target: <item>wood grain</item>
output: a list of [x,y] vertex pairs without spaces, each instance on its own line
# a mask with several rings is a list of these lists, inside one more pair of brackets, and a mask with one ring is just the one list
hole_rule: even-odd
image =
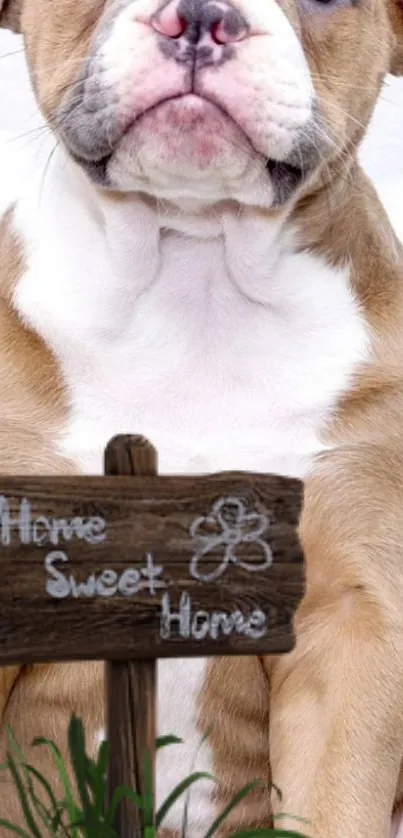
[[[109,659],[236,654],[263,654],[289,651],[293,644],[291,621],[304,589],[303,559],[296,531],[302,500],[302,487],[299,481],[262,474],[225,473],[205,477],[125,476],[41,478],[0,477],[0,495],[7,498],[12,516],[16,519],[23,497],[30,500],[33,517],[63,518],[99,516],[107,521],[105,540],[93,545],[77,537],[58,544],[20,544],[16,525],[10,532],[10,545],[0,545],[0,665],[56,660]],[[189,575],[189,564],[195,551],[195,540],[190,534],[191,524],[200,516],[207,516],[218,499],[229,496],[240,499],[249,511],[270,516],[271,522],[264,538],[274,554],[272,566],[263,572],[249,572],[231,562],[221,578],[215,581],[203,582]],[[169,593],[172,608],[177,608],[181,594],[186,591],[192,602],[192,611],[228,611],[239,608],[247,612],[260,607],[267,616],[268,635],[258,640],[234,634],[201,640],[185,639],[174,632],[169,639],[162,639],[160,633],[161,595]],[[85,581],[93,573],[97,578],[108,569],[121,576],[125,570],[144,568],[147,554],[152,554],[155,565],[163,568],[159,578],[166,587],[153,593],[146,589],[131,596],[88,597],[84,596],[53,599],[46,591],[45,557],[53,550],[61,550],[68,559],[55,565],[67,580]],[[222,561],[224,545],[219,543],[203,558],[203,572],[210,573]],[[255,542],[242,543],[242,559],[250,562],[261,561],[261,552]],[[110,451],[111,470],[120,467],[117,453]],[[0,541],[4,533],[0,514]],[[38,533],[45,536],[45,528],[38,527]]]
[[[155,703],[156,687],[154,662],[145,661],[125,661],[113,662],[113,672],[109,672],[108,701],[108,740],[110,744],[109,774],[108,779],[110,798],[116,788],[122,785],[128,786],[142,795],[144,790],[143,758],[146,753],[150,760],[152,776],[154,773],[154,757],[156,730],[155,725]],[[143,838],[140,812],[131,801],[122,800],[118,808],[113,826],[119,838]]]
[[105,475],[130,476],[156,476],[158,469],[158,461],[157,452],[153,445],[145,437],[138,435],[124,435],[122,434],[114,437],[109,443],[105,452]]
[[[110,755],[108,774],[109,800],[117,787],[124,786],[132,788],[143,797],[146,790],[144,770],[144,759],[148,760],[152,797],[155,789],[156,690],[156,660],[136,660],[108,661],[106,668],[107,698],[107,726]],[[156,451],[148,441],[141,437],[120,436],[112,440],[105,453],[105,473],[110,474],[155,475],[157,467]],[[117,809],[113,826],[119,838],[143,838],[143,829],[140,810],[129,800],[123,799]]]

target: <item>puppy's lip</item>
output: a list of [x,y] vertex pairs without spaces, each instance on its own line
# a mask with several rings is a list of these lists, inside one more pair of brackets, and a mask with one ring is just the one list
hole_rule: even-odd
[[[304,172],[291,164],[286,163],[269,158],[266,162],[266,168],[272,181],[283,191],[287,193],[291,193],[301,185],[305,176]],[[116,190],[116,186],[111,183],[107,172],[108,166],[113,157],[114,151],[100,160],[92,161],[73,155],[76,162],[86,172],[90,179],[94,184],[107,189]]]
[[220,102],[206,96],[191,92],[180,92],[180,93],[163,98],[131,119],[126,121],[116,144],[106,155],[81,155],[70,150],[76,162],[83,167],[94,182],[106,186],[107,177],[106,173],[108,165],[118,148],[122,140],[140,123],[142,119],[150,115],[164,105],[182,101],[185,109],[191,110],[194,105],[194,118],[203,120],[203,105],[220,112],[225,119],[233,124],[237,130],[241,131],[249,145],[252,152],[262,159],[271,178],[277,183],[287,183],[292,190],[298,186],[303,180],[305,175],[303,168],[279,159],[269,157],[265,158],[254,146],[249,136]]
[[254,147],[252,140],[245,131],[219,101],[215,101],[213,98],[190,91],[181,91],[174,95],[165,96],[155,102],[149,107],[132,117],[120,118],[120,128],[117,132],[116,141],[107,149],[97,150],[95,143],[93,153],[89,150],[83,148],[81,152],[77,138],[71,143],[70,132],[62,131],[62,137],[70,152],[77,161],[83,161],[91,165],[102,165],[112,157],[117,150],[122,140],[145,118],[151,115],[164,105],[171,103],[183,103],[184,109],[188,110],[188,117],[192,104],[194,108],[194,117],[203,120],[203,106],[218,111],[225,120],[233,125],[242,134],[249,145],[252,152],[261,158],[265,156],[260,151]]
[[181,92],[176,95],[171,95],[163,98],[139,114],[125,126],[122,138],[145,117],[150,115],[161,107],[170,103],[174,103],[183,104],[183,109],[189,112],[193,105],[193,115],[196,119],[203,116],[203,105],[206,113],[210,108],[219,111],[224,119],[234,125],[245,137],[254,152],[260,156],[262,155],[254,148],[250,138],[242,127],[236,121],[230,113],[224,108],[220,102],[197,92],[189,91],[187,92]]
[[[175,96],[170,96],[163,99],[145,111],[131,122],[125,131],[122,138],[145,117],[156,111],[162,106],[171,102],[183,102],[184,107],[195,105],[195,110],[193,115],[196,119],[203,114],[203,104],[207,109],[212,108],[220,112],[224,119],[233,124],[235,128],[241,132],[245,138],[252,152],[262,159],[264,159],[262,152],[255,148],[250,137],[220,102],[201,94],[200,93],[181,93]],[[288,161],[269,157],[265,159],[267,171],[274,180],[287,179],[289,183],[293,182],[297,186],[300,181],[304,178],[304,169],[300,166],[286,162]]]

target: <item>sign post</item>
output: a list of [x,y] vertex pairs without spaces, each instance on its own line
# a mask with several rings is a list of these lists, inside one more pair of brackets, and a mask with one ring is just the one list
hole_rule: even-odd
[[[131,787],[143,796],[142,756],[146,753],[151,761],[151,771],[155,771],[154,758],[156,731],[156,690],[157,660],[153,657],[145,659],[121,660],[108,660],[106,665],[107,737],[110,744],[110,754],[108,778],[110,800],[116,787],[123,785]],[[105,452],[105,475],[143,476],[155,477],[157,473],[157,453],[152,445],[142,437],[121,436],[111,441]],[[123,838],[143,838],[140,812],[128,799],[123,799],[117,810],[114,826],[117,834]]]
[[[141,759],[145,750],[153,756],[155,737],[156,660],[161,657],[188,657],[224,655],[261,655],[285,653],[293,647],[292,618],[304,590],[303,558],[296,531],[302,502],[302,484],[297,480],[251,473],[224,473],[203,477],[157,476],[157,452],[143,437],[119,436],[108,445],[105,456],[105,477],[0,477],[0,666],[7,664],[99,659],[107,661],[107,725],[111,751],[109,774],[110,790],[122,784],[142,791]],[[132,805],[122,802],[115,827],[121,838],[141,838],[139,814]]]

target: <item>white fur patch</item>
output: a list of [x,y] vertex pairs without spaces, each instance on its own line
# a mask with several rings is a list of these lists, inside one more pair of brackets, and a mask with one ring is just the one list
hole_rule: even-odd
[[[201,658],[182,660],[159,660],[158,665],[158,716],[161,735],[174,733],[182,739],[184,744],[167,747],[159,752],[157,760],[156,783],[156,796],[159,803],[166,799],[171,790],[183,779],[195,771],[212,772],[213,768],[208,740],[204,743],[196,724],[196,700],[203,687],[205,660]],[[187,835],[198,837],[206,832],[214,817],[210,797],[213,786],[209,780],[202,780],[191,787],[189,798]],[[180,828],[183,823],[185,798],[181,798],[175,805],[164,822],[165,826],[174,829]]]
[[403,838],[403,815],[402,811],[400,807],[393,817],[392,821],[392,825],[390,838]]
[[367,356],[368,338],[350,291],[347,271],[332,269],[314,255],[295,253],[292,231],[266,214],[220,205],[196,216],[161,208],[137,197],[117,202],[107,199],[97,201],[85,180],[70,164],[59,165],[56,154],[39,202],[32,189],[18,207],[17,226],[27,244],[29,267],[16,290],[15,302],[23,317],[43,335],[58,357],[68,385],[72,415],[60,438],[62,452],[77,459],[85,471],[98,474],[102,469],[102,451],[109,438],[118,432],[132,431],[146,434],[158,446],[161,472],[204,472],[234,468],[301,475],[309,458],[321,449],[319,431],[357,364]]
[[[44,337],[60,361],[71,407],[66,427],[60,429],[60,450],[75,459],[86,473],[101,473],[104,447],[111,436],[120,432],[144,433],[158,448],[160,472],[195,473],[241,469],[302,476],[316,453],[322,450],[321,429],[358,363],[369,355],[367,331],[350,292],[348,271],[332,269],[314,255],[295,253],[294,234],[282,217],[224,204],[187,213],[134,196],[119,200],[99,197],[80,172],[57,150],[45,174],[38,170],[18,203],[15,224],[25,244],[28,267],[15,292],[14,302],[22,317]],[[185,743],[161,753],[158,768],[158,802],[189,769],[201,736],[195,726],[195,699],[202,686],[204,661],[176,661],[160,663],[159,730],[184,736]],[[197,838],[213,817],[207,783],[192,791],[190,835]],[[199,755],[197,767],[212,770],[207,744]],[[183,810],[179,804],[170,817],[169,826],[180,827]]]

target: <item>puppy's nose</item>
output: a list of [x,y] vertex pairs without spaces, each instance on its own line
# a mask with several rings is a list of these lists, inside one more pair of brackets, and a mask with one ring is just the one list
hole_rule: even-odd
[[161,35],[168,39],[183,40],[195,45],[208,33],[214,43],[221,45],[234,43],[244,40],[248,35],[249,29],[241,14],[228,0],[169,0],[166,4],[153,18],[151,22],[152,27]]

